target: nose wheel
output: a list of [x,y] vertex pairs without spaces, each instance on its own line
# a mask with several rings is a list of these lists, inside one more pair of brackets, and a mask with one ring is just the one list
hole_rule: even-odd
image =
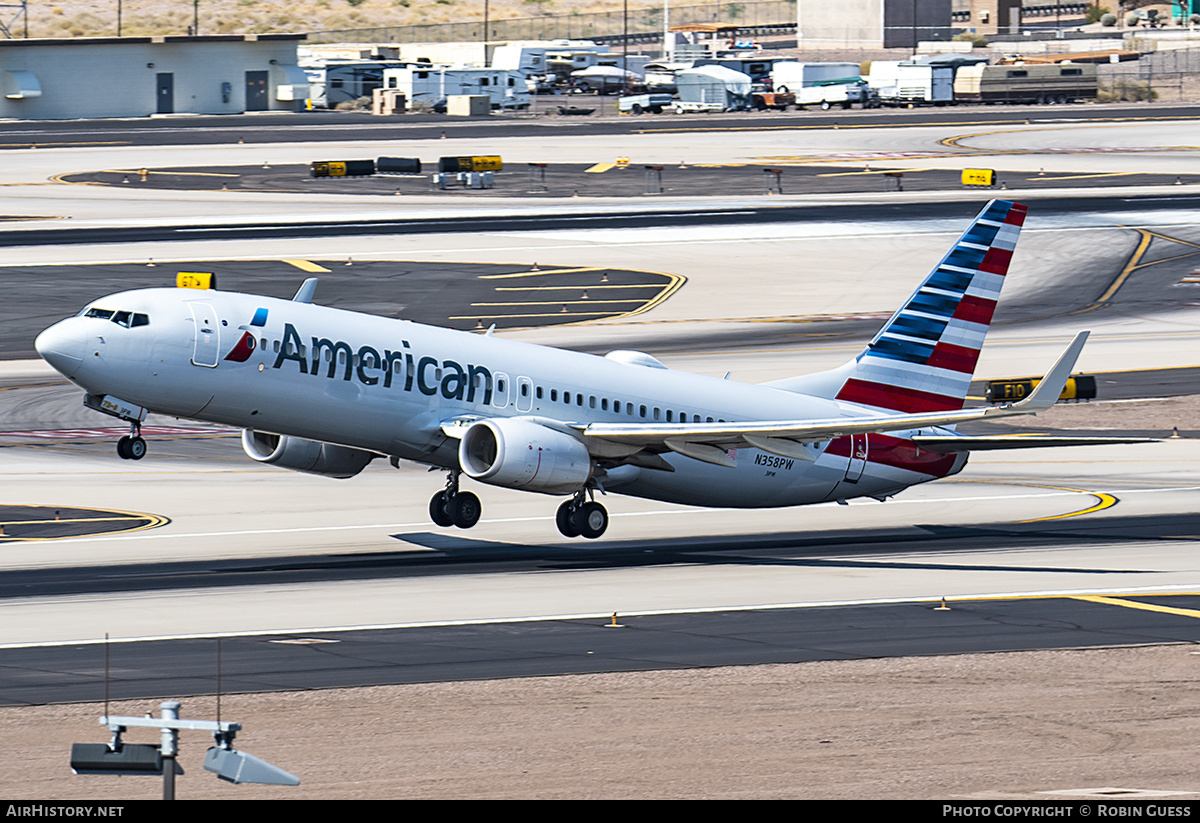
[[482,512],[482,505],[478,497],[473,493],[460,491],[458,487],[458,472],[452,472],[446,489],[435,494],[430,500],[429,511],[431,520],[440,527],[456,526],[467,530],[477,524]]
[[609,518],[607,511],[602,505],[593,501],[585,502],[582,491],[575,497],[561,504],[556,513],[556,523],[561,533],[567,537],[581,536],[588,539],[595,539],[601,536],[607,529]]
[[140,427],[132,426],[130,435],[124,436],[118,440],[117,447],[117,454],[123,459],[139,460],[143,458],[147,451],[146,441],[140,435]]

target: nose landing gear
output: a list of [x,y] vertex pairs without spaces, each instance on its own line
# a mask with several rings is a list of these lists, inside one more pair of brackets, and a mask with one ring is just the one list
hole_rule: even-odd
[[147,452],[146,442],[140,435],[140,425],[134,421],[131,425],[130,434],[119,439],[117,445],[117,453],[121,459],[141,460]]

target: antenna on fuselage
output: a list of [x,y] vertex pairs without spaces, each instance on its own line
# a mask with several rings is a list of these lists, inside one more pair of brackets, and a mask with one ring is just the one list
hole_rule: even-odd
[[293,302],[304,303],[311,303],[314,296],[316,287],[318,282],[318,278],[307,278],[303,283],[293,298]]

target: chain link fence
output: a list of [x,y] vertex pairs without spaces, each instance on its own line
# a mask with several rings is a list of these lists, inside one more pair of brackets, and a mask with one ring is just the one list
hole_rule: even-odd
[[[487,39],[491,41],[577,39],[619,40],[626,31],[641,40],[661,34],[663,29],[663,6],[659,4],[649,7],[630,8],[627,16],[621,11],[568,14],[548,14],[519,18],[488,20]],[[716,2],[669,6],[669,22],[671,26],[704,23],[734,24],[744,28],[771,26],[795,27],[797,18],[796,0],[747,0],[743,2]],[[308,35],[308,43],[362,42],[401,43],[464,42],[484,40],[484,21],[479,19],[447,23],[313,32]]]

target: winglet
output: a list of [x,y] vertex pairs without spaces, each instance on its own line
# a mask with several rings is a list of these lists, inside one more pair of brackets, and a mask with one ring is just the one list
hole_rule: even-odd
[[293,298],[293,302],[304,303],[311,303],[314,296],[316,287],[318,282],[318,278],[306,278]]
[[1028,397],[1012,406],[1012,410],[1024,413],[1034,413],[1047,410],[1055,404],[1062,393],[1090,332],[1081,330],[1075,337],[1071,344],[1054,365],[1046,374]]

